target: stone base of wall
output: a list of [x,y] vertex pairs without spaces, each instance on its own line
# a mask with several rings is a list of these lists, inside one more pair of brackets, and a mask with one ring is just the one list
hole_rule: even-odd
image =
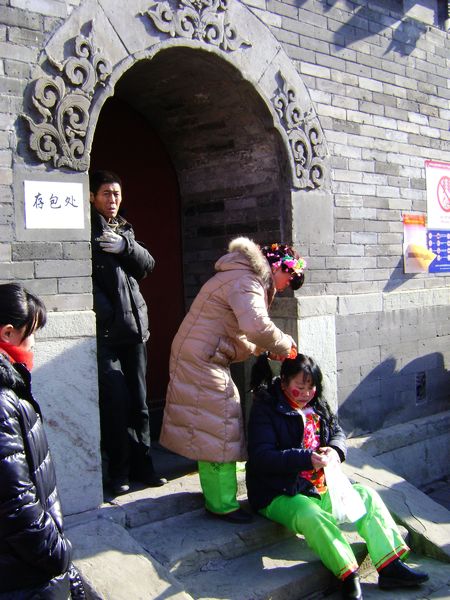
[[33,392],[42,409],[45,427],[56,471],[58,487],[65,515],[83,512],[97,508],[103,501],[101,469],[100,442],[95,326],[94,312],[74,312],[49,313],[47,326],[38,333],[33,374]]

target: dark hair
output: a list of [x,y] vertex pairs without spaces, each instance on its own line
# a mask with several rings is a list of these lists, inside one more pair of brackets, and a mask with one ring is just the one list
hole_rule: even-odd
[[[311,377],[313,384],[316,389],[316,398],[320,398],[323,392],[322,373],[319,366],[312,358],[302,354],[298,354],[295,359],[284,359],[281,364],[280,373],[281,380],[288,382],[293,377],[301,373]],[[267,353],[264,353],[257,358],[251,370],[250,383],[250,389],[254,391],[263,386],[269,387],[272,383],[273,373]]]
[[118,183],[122,189],[122,184],[121,180],[117,174],[111,171],[103,170],[98,170],[89,174],[90,192],[95,195],[103,184]]
[[[301,373],[307,376],[311,377],[313,385],[316,389],[314,397],[310,403],[320,407],[323,414],[329,421],[332,426],[337,422],[337,416],[323,397],[323,376],[320,368],[314,359],[302,354],[298,354],[296,358],[283,360],[281,364],[280,375],[281,380],[287,382],[293,377]],[[258,398],[258,393],[263,387],[270,389],[273,384],[273,375],[267,353],[259,356],[251,369],[250,388],[254,393],[256,398]]]
[[45,325],[47,318],[47,312],[44,304],[40,299],[26,290],[20,285],[16,283],[8,283],[4,284],[0,284],[0,325],[12,324],[15,329],[25,328],[22,340],[27,337],[35,330],[41,328]]
[[[303,270],[306,266],[306,262],[294,249],[291,245],[279,243],[274,243],[269,245],[261,247],[261,251],[271,266],[278,263],[283,272],[290,272],[292,277],[289,283],[292,290],[298,290],[303,284],[305,279]],[[285,261],[287,259],[297,259],[302,265],[300,271],[290,268]]]
[[323,391],[323,376],[320,368],[313,358],[307,356],[299,353],[294,359],[285,359],[282,363],[280,371],[280,376],[282,381],[290,382],[288,381],[300,373],[312,378],[313,386],[316,388],[315,398],[321,398]]

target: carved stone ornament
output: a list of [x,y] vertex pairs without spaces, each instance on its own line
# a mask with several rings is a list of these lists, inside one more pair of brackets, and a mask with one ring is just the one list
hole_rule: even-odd
[[61,64],[49,58],[51,65],[61,73],[61,75],[41,77],[35,81],[32,96],[32,102],[42,118],[38,123],[26,114],[21,115],[28,121],[31,131],[29,146],[43,163],[52,160],[56,168],[67,167],[77,171],[86,171],[89,166],[89,155],[85,147],[85,138],[89,123],[91,102],[98,85],[104,85],[111,73],[111,67],[109,63],[85,36],[80,35],[75,38],[75,53]]
[[283,85],[278,90],[272,101],[279,116],[280,121],[288,136],[291,153],[295,164],[295,177],[294,186],[301,189],[308,188],[318,188],[322,186],[326,170],[323,160],[327,153],[325,142],[320,124],[311,107],[305,112],[301,107],[297,105],[295,91],[289,87],[283,76],[279,73]]
[[172,37],[179,37],[202,41],[213,45],[225,51],[234,51],[243,46],[252,46],[249,42],[240,37],[229,21],[228,6],[228,0],[178,0],[178,8],[172,8],[169,2],[158,2],[150,6],[148,10],[142,14],[148,16],[159,31],[167,33]]

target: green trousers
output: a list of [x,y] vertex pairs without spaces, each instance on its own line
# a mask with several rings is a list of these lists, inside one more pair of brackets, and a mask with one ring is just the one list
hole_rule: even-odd
[[[320,558],[323,563],[336,577],[343,579],[359,567],[351,547],[331,513],[331,503],[329,493],[325,492],[320,499],[310,497],[299,494],[295,496],[278,496],[265,508],[260,511],[264,516],[285,526],[296,533],[302,534],[310,547]],[[362,497],[367,513],[355,523],[356,530],[366,542],[369,555],[374,566],[379,570],[396,558],[403,555],[409,551],[392,517],[377,492],[363,485],[353,484],[356,490]]]
[[213,513],[222,514],[228,513],[237,510],[240,506],[237,500],[237,487],[236,462],[221,463],[198,461],[198,469],[201,487],[204,495],[206,509]]

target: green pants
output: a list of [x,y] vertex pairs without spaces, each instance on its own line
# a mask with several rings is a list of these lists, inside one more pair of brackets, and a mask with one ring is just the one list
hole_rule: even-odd
[[221,514],[228,513],[237,510],[240,506],[237,500],[237,487],[236,462],[222,463],[198,461],[198,468],[201,486],[205,500],[205,507],[211,512]]
[[[296,533],[303,535],[310,548],[316,552],[325,566],[337,577],[343,579],[359,567],[350,545],[332,515],[329,493],[325,492],[319,499],[299,494],[295,496],[278,496],[265,508],[260,511],[264,516],[285,526]],[[375,567],[379,570],[393,560],[409,551],[392,517],[377,492],[363,485],[353,484],[356,490],[362,497],[367,513],[355,523],[357,531],[366,542],[369,555]]]

